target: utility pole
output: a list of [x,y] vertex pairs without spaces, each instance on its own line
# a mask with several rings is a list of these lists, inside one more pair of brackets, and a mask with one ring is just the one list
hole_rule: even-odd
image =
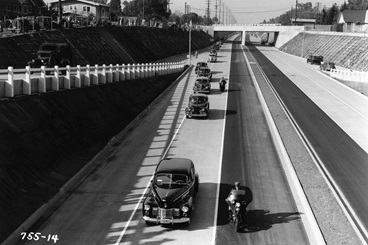
[[225,24],[225,20],[224,16],[225,12],[225,6],[223,1],[223,13],[222,11],[223,16],[222,14],[223,24]]
[[295,13],[295,25],[297,25],[297,10],[298,4],[298,0],[296,0],[296,4]]
[[217,20],[217,11],[218,5],[217,4],[217,0],[216,0],[215,7],[215,17]]
[[[210,0],[207,0],[207,16],[208,20],[210,20]],[[209,21],[207,22],[209,23]]]
[[185,1],[185,9],[184,14],[187,14],[187,3]]
[[218,23],[221,24],[221,20],[220,22],[221,18],[221,0],[219,0],[219,14]]

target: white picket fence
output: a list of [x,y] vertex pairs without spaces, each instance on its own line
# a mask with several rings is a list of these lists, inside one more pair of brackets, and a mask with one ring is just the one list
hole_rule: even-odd
[[359,82],[368,83],[368,72],[353,71],[349,70],[332,69],[329,73],[331,77],[332,77],[343,80],[350,81]]
[[[179,72],[184,70],[185,66],[185,62],[174,62],[170,63],[157,63],[112,65],[92,66],[88,65],[83,67],[79,66],[73,67],[60,68],[56,66],[53,68],[47,68],[43,66],[37,69],[28,66],[23,69],[13,69],[13,67],[8,67],[7,74],[7,80],[3,81],[0,81],[0,98],[8,97],[12,97],[20,95],[30,95],[36,93],[42,93],[50,91],[58,91],[64,89],[78,88],[115,82],[122,82],[126,80],[131,80],[141,78],[164,75]],[[59,75],[61,71],[66,75]],[[40,73],[36,75],[33,75],[34,72]],[[48,75],[45,73],[50,73],[53,75]],[[22,75],[18,76],[20,72]]]

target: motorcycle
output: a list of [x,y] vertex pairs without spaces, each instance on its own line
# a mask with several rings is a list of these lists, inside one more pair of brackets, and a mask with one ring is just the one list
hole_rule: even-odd
[[239,232],[241,227],[245,222],[245,218],[247,202],[244,199],[244,191],[240,190],[232,190],[232,191],[229,195],[229,196],[226,200],[230,208],[229,212],[229,222],[233,222],[234,223],[234,227],[236,232]]
[[222,93],[223,91],[224,93],[226,82],[225,80],[221,80],[219,83],[219,87]]

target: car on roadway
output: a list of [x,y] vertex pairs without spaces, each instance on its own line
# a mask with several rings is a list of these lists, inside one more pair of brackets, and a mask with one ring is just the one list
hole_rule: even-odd
[[321,65],[321,64],[323,61],[323,56],[308,55],[310,56],[307,59],[307,63],[314,64],[316,64]]
[[213,50],[210,51],[210,55],[214,55],[217,56],[217,51],[213,49]]
[[73,57],[72,49],[70,45],[65,43],[44,43],[40,45],[39,50],[37,53],[37,58],[33,59],[28,64],[31,68],[35,68],[34,67],[38,68],[42,66],[49,67],[59,66],[60,67],[65,67],[72,64],[72,55]]
[[196,93],[210,93],[211,86],[210,79],[208,77],[202,76],[201,77],[197,77],[194,84],[193,88],[193,92]]
[[208,66],[207,62],[197,62],[195,69],[195,73],[197,74],[200,68],[204,67],[208,67]]
[[142,206],[143,218],[147,224],[170,224],[185,223],[189,225],[195,205],[199,187],[199,177],[195,169],[194,163],[190,159],[182,158],[164,158],[159,163],[156,168],[153,178],[151,182],[150,193],[145,198]]
[[209,103],[208,96],[204,94],[190,94],[188,105],[185,110],[186,118],[198,117],[207,118],[208,118],[210,105]]
[[335,63],[331,62],[323,62],[320,66],[320,70],[325,71],[331,71],[332,69],[336,69]]
[[217,57],[216,54],[210,54],[208,58],[208,62],[216,62],[217,61]]
[[197,77],[203,77],[201,76],[208,77],[211,81],[212,77],[212,72],[210,68],[206,67],[203,67],[199,69],[197,73]]

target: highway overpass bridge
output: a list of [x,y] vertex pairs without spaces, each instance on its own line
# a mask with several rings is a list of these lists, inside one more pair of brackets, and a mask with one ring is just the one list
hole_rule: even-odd
[[276,24],[236,24],[234,25],[213,25],[213,37],[217,37],[219,32],[242,32],[242,39],[241,41],[243,46],[245,43],[245,36],[247,32],[257,32],[261,35],[263,33],[272,34],[267,36],[273,36],[273,40],[269,40],[274,42],[276,47],[280,47],[295,36],[300,32],[304,31],[304,26],[284,26]]

